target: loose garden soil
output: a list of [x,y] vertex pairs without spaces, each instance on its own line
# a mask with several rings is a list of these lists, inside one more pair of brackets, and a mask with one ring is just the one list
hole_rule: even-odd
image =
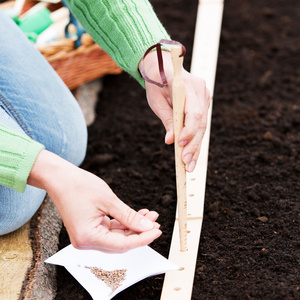
[[[299,231],[300,209],[299,194],[300,154],[300,7],[297,0],[253,0],[249,1],[226,0],[225,5],[214,97],[204,217],[196,268],[192,299],[300,299],[300,238]],[[104,81],[104,88],[99,97],[96,122],[89,128],[89,145],[86,159],[82,167],[100,176],[108,183],[118,196],[135,209],[146,207],[158,211],[163,235],[150,246],[167,258],[174,222],[176,199],[173,146],[164,145],[164,128],[147,104],[144,90],[125,73],[118,76],[107,76]],[[171,1],[153,0],[152,2],[159,17],[174,39],[183,42],[188,50],[185,59],[186,69],[190,67],[197,7],[197,0],[177,0]],[[119,294],[114,299],[160,299],[164,275],[143,280]],[[56,299],[91,299],[89,295],[63,267],[58,267],[58,290]],[[60,236],[60,249],[70,243],[64,228]]]

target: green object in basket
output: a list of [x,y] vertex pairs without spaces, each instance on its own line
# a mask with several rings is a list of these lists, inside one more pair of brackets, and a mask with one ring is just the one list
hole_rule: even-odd
[[36,43],[38,35],[36,33],[32,32],[25,32],[25,34],[29,40],[33,43]]
[[19,23],[19,26],[22,31],[26,33],[34,33],[38,35],[51,25],[53,22],[50,16],[50,12],[47,8],[43,8],[27,17]]

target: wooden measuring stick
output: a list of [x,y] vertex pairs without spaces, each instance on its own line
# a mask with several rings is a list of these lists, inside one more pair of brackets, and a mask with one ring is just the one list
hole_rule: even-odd
[[179,135],[183,127],[184,121],[185,94],[185,90],[183,82],[182,77],[183,55],[181,58],[180,56],[182,52],[182,46],[172,46],[171,51],[172,60],[174,71],[174,77],[172,89],[173,109],[174,128],[175,136],[175,140],[174,144],[175,150],[175,164],[176,174],[177,196],[178,219],[179,223],[180,249],[182,252],[187,251],[187,208],[186,185],[186,175],[185,166],[182,160],[182,155],[183,147],[178,146],[178,141]]

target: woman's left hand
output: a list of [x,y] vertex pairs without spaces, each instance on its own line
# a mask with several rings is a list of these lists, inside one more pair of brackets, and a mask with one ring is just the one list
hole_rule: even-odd
[[[182,76],[184,82],[186,98],[185,101],[185,121],[184,126],[179,136],[179,145],[183,147],[182,159],[186,166],[187,172],[192,172],[195,168],[200,151],[203,137],[206,131],[208,110],[210,105],[210,94],[207,88],[204,80],[193,75],[183,69]],[[154,112],[161,120],[166,130],[165,143],[170,144],[174,143],[174,129],[173,116],[172,97],[173,67],[171,57],[171,53],[166,51],[162,51],[165,72],[168,83],[168,85],[161,88],[149,82],[145,81],[147,98],[149,105]],[[155,50],[146,56],[143,63],[143,67],[145,72],[149,78],[157,82],[161,82],[161,78],[158,69],[157,54]]]

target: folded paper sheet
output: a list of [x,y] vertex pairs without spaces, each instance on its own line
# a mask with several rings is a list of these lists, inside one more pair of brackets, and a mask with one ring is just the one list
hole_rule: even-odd
[[109,254],[93,250],[77,250],[71,244],[44,261],[48,263],[64,266],[89,293],[94,300],[106,300],[111,299],[117,294],[128,287],[145,278],[179,268],[148,246],[137,248],[121,254]]

